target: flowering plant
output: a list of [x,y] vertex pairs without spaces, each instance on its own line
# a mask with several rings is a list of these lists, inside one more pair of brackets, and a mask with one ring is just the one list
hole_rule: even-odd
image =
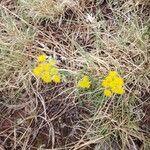
[[[53,82],[56,83],[60,83],[61,81],[61,76],[59,70],[56,65],[56,60],[52,59],[49,59],[47,55],[43,54],[44,55],[39,55],[37,58],[39,64],[33,70],[33,74],[37,77],[41,78],[44,81],[42,82],[49,83]],[[104,95],[109,97],[113,95],[113,94],[117,94],[121,95],[125,92],[124,87],[124,82],[122,77],[115,71],[110,71],[106,77],[102,80],[101,85],[103,88],[104,86],[104,91],[103,93]],[[85,89],[89,89],[90,88],[92,83],[91,84],[90,77],[86,75],[83,75],[81,79],[78,81],[77,86],[79,88]]]

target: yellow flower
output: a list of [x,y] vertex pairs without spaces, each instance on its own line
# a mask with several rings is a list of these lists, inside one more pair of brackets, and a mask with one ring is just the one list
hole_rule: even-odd
[[121,86],[125,85],[124,84],[124,82],[122,78],[120,77],[116,77],[115,80],[116,84],[120,85]]
[[113,77],[118,75],[119,74],[115,71],[110,71],[108,75],[108,76]]
[[88,76],[83,76],[82,79],[80,79],[78,83],[78,87],[83,88],[89,88],[91,83]]
[[42,74],[41,79],[46,83],[50,83],[52,80],[48,71],[46,71]]
[[102,82],[102,86],[105,88],[104,93],[104,95],[108,96],[106,95],[110,96],[114,93],[119,94],[123,94],[125,92],[123,87],[124,85],[123,77],[122,79],[116,71],[110,71],[109,73]]
[[112,96],[113,93],[109,90],[107,89],[104,90],[104,95],[109,97]]
[[61,82],[61,78],[59,72],[59,71],[55,65],[56,65],[56,60],[53,59],[47,60],[47,57],[44,53],[43,55],[39,55],[37,58],[39,63],[38,66],[33,69],[33,72],[35,76],[39,77],[44,81],[42,82],[48,83],[52,82],[52,81],[56,83],[60,83]]
[[37,58],[38,62],[45,62],[47,57],[45,54],[41,54],[43,55],[39,55]]
[[112,90],[113,93],[120,94],[120,95],[124,94],[125,91],[124,91],[123,87],[113,87]]
[[116,94],[120,94],[121,95],[125,93],[125,90],[122,88],[118,88]]
[[102,81],[102,86],[105,87],[109,87],[109,83],[111,83],[109,81],[105,79],[105,80]]
[[58,83],[62,82],[61,81],[61,79],[60,75],[54,75],[52,78],[53,82]]
[[50,71],[50,67],[51,67],[49,63],[42,63],[38,65],[42,68],[44,69],[42,70],[49,71]]
[[33,74],[38,77],[40,77],[43,71],[43,68],[38,66],[39,67],[35,67],[33,70]]

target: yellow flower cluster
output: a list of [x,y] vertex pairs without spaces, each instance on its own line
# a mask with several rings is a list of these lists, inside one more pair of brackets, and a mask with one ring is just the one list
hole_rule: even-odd
[[102,82],[102,86],[105,88],[104,93],[105,96],[112,96],[113,93],[117,94],[121,94],[120,95],[124,93],[125,92],[123,86],[124,86],[124,82],[122,78],[120,77],[116,71],[110,71],[108,75]]
[[[33,69],[33,72],[35,76],[41,78],[45,83],[49,83],[53,82],[56,83],[60,83],[61,81],[61,77],[58,69],[56,65],[56,61],[53,59],[48,59],[47,55],[43,54],[44,55],[39,55],[37,58],[39,64],[38,65],[38,66]],[[123,77],[122,79],[116,71],[110,71],[109,73],[102,82],[101,84],[104,88],[104,95],[109,97],[113,95],[114,94],[120,94],[120,95],[124,93],[124,84]],[[85,89],[89,89],[91,85],[91,82],[89,76],[85,75],[78,81],[77,86],[77,87]]]
[[61,79],[59,71],[56,66],[56,61],[53,59],[47,60],[47,56],[44,54],[39,56],[38,55],[37,59],[39,63],[38,66],[33,69],[33,72],[35,76],[41,78],[45,83],[49,83],[53,82],[56,83],[60,83],[61,81]]
[[78,85],[78,87],[83,88],[89,88],[91,83],[88,76],[84,76],[79,80]]

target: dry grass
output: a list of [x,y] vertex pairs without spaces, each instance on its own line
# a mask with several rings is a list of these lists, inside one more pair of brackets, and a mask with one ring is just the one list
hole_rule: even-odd
[[[13,0],[11,1],[2,1],[0,4],[0,97],[0,122],[0,149],[2,145],[6,149],[50,149],[97,150],[148,150],[150,147],[149,133],[150,121],[149,117],[150,111],[149,96],[150,98],[150,60],[150,10],[150,1],[139,0],[135,1],[129,0],[107,1],[103,0],[99,1],[86,1],[82,0],[78,1],[56,0],[31,0]],[[85,91],[81,91],[77,89],[75,84],[79,76],[84,72],[89,74],[93,80],[101,80],[111,68],[117,70],[125,80],[126,93],[121,96],[114,96],[110,98],[105,98],[99,89],[93,89]],[[64,82],[57,85],[53,84],[47,85],[34,77],[32,73],[32,69],[36,64],[36,55],[44,53],[58,60],[58,65],[61,69]]]

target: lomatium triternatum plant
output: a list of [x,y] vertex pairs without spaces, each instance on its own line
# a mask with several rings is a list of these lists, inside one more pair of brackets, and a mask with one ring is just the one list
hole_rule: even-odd
[[[53,82],[56,83],[60,83],[61,81],[61,76],[59,70],[56,65],[56,60],[52,59],[53,58],[49,59],[47,55],[43,54],[37,57],[38,62],[38,66],[33,69],[33,72],[35,76],[40,78],[44,81],[42,82],[49,83]],[[110,71],[107,76],[103,79],[100,85],[101,86],[104,88],[104,92],[103,93],[104,95],[109,97],[113,95],[113,94],[117,94],[121,95],[124,94],[125,90],[124,89],[124,82],[122,77],[115,71]],[[78,88],[85,89],[89,89],[91,86],[91,82],[89,76],[85,75],[83,75],[81,79],[78,81],[77,86]]]

